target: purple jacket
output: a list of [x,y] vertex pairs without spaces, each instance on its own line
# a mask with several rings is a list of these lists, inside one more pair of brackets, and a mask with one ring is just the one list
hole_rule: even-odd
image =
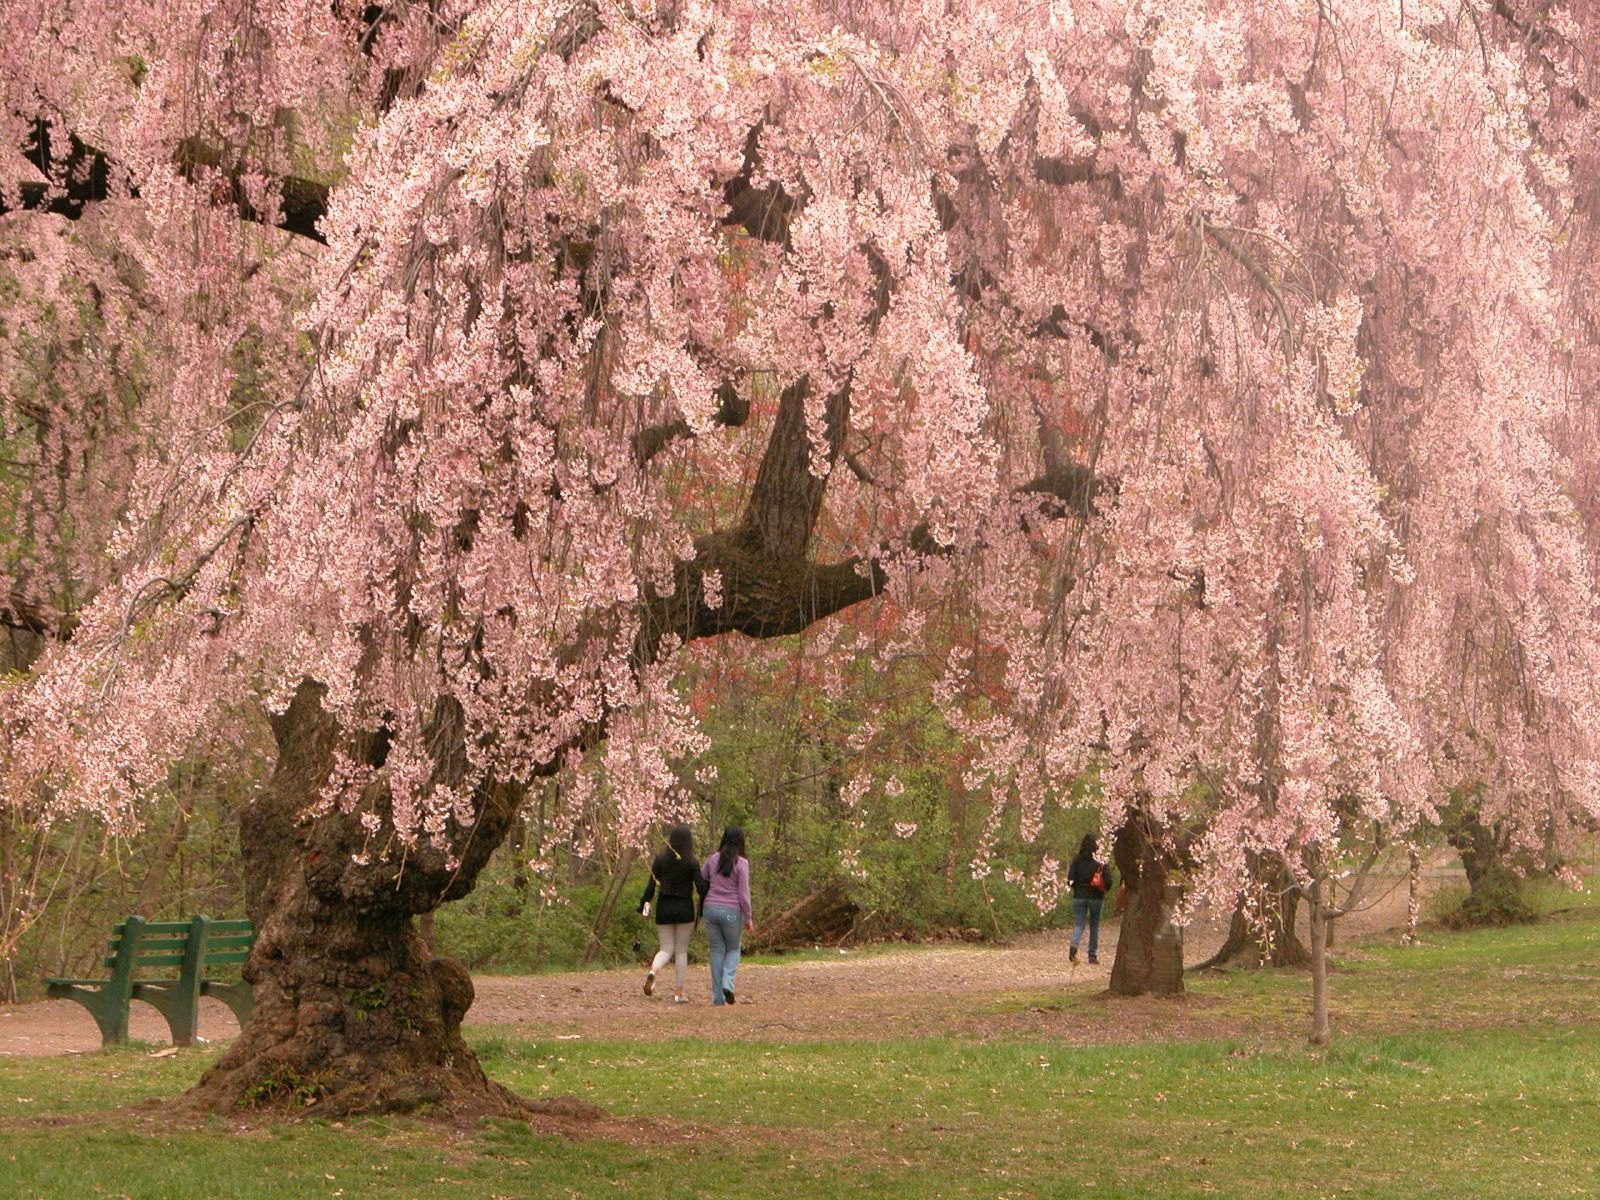
[[715,905],[740,911],[746,922],[753,921],[749,887],[749,862],[742,855],[733,867],[730,875],[719,874],[720,850],[710,855],[702,869],[702,876],[709,882],[709,889],[703,899],[702,906]]

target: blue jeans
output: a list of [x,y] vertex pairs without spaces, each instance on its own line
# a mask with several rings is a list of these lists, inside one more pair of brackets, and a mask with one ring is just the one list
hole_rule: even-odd
[[1074,930],[1071,941],[1071,946],[1076,949],[1082,936],[1086,922],[1089,928],[1088,955],[1092,958],[1097,957],[1098,937],[1101,914],[1104,901],[1103,897],[1083,898],[1076,897],[1072,900],[1074,917]]
[[735,991],[735,974],[740,961],[743,917],[739,910],[718,905],[706,905],[702,913],[710,949],[710,967],[712,1003],[719,1006],[725,1004],[724,991]]

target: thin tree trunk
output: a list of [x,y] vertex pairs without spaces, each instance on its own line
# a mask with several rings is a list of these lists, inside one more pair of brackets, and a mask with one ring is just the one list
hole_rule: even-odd
[[1322,901],[1322,880],[1314,877],[1308,890],[1308,912],[1310,925],[1312,990],[1312,1023],[1310,1042],[1315,1045],[1327,1045],[1331,1040],[1329,1017],[1328,985],[1327,937],[1328,919]]
[[189,804],[187,798],[179,802],[175,818],[142,881],[134,905],[134,912],[152,917],[158,910],[162,899],[167,893],[166,881],[171,868],[187,835]]
[[1404,940],[1407,945],[1415,945],[1418,940],[1418,929],[1420,914],[1421,868],[1421,856],[1415,847],[1409,847],[1408,852],[1408,889],[1407,926]]
[[520,817],[513,823],[508,839],[507,851],[512,857],[511,887],[517,898],[515,908],[519,916],[525,904],[530,882],[526,851],[527,829],[525,817]]
[[590,932],[590,937],[581,960],[581,965],[590,965],[599,955],[603,948],[604,938],[620,895],[627,882],[627,875],[635,854],[630,847],[624,851],[614,873],[612,881],[608,887]]
[[28,915],[24,910],[22,878],[18,863],[19,847],[18,824],[10,809],[0,810],[0,965],[5,973],[0,978],[0,1003],[16,1003],[18,996],[15,981],[15,948]]

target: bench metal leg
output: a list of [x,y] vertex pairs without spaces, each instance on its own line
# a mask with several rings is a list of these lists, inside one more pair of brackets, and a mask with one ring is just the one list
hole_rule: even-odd
[[47,989],[47,996],[52,999],[68,999],[85,1007],[96,1022],[101,1034],[103,1047],[124,1043],[128,1040],[128,1025],[129,1021],[128,998],[104,989],[92,989],[75,986],[49,985]]
[[174,1045],[184,1046],[193,1045],[197,1023],[197,999],[180,983],[153,982],[149,983],[136,982],[133,986],[131,999],[147,1002],[159,1011],[167,1022]]
[[225,1003],[233,1011],[242,1029],[249,1019],[253,1008],[253,988],[250,983],[243,981],[232,983],[219,983],[207,980],[202,986],[202,995],[215,997]]

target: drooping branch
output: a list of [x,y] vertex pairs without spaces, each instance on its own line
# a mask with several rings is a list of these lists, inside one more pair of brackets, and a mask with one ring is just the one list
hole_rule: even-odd
[[1200,218],[1202,231],[1232,258],[1241,265],[1271,301],[1280,324],[1283,350],[1286,360],[1292,362],[1296,355],[1297,341],[1293,322],[1282,294],[1275,281],[1261,265],[1219,227]]
[[253,532],[258,513],[250,512],[235,518],[222,528],[213,540],[204,546],[182,571],[150,578],[135,589],[125,609],[118,640],[124,639],[153,604],[174,597],[180,598],[188,594],[203,570],[221,550],[238,536],[240,543],[238,553],[241,558]]

